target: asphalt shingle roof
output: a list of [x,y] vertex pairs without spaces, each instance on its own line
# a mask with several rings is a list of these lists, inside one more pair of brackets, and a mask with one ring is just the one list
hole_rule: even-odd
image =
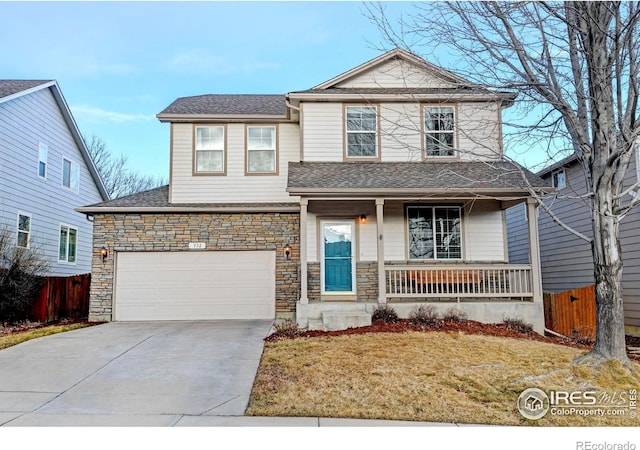
[[333,192],[337,189],[365,191],[388,190],[449,190],[453,192],[488,190],[522,190],[526,185],[523,176],[531,186],[538,188],[549,187],[548,183],[529,171],[513,163],[501,160],[486,162],[359,162],[348,163],[334,162],[289,162],[288,190],[293,193],[326,191]]
[[239,94],[235,95],[219,94],[211,94],[178,98],[159,114],[173,114],[236,115],[262,115],[285,116],[286,112],[285,95],[249,94]]
[[27,90],[45,83],[52,81],[53,80],[0,80],[0,98],[7,97],[22,91]]
[[165,185],[157,188],[123,197],[79,208],[85,212],[90,210],[97,212],[121,208],[140,208],[146,210],[156,209],[171,213],[170,209],[178,212],[186,209],[211,210],[231,210],[236,209],[245,211],[249,209],[263,210],[267,209],[276,211],[296,209],[300,206],[297,202],[261,203],[169,203],[168,198],[169,186]]

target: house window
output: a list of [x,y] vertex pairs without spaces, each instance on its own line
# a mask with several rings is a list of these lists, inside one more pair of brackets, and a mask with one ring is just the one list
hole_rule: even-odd
[[247,149],[247,173],[256,173],[261,174],[276,173],[277,161],[276,153],[277,137],[277,131],[275,126],[247,126],[247,141],[246,145]]
[[199,126],[195,128],[195,173],[223,174],[225,166],[225,128],[222,126]]
[[455,115],[454,108],[449,106],[443,107],[444,106],[434,107],[429,106],[424,108],[425,151],[425,157],[451,157],[455,156]]
[[461,208],[455,207],[407,206],[408,228],[408,243],[409,259],[461,259]]
[[31,217],[27,214],[22,213],[18,213],[17,222],[17,241],[16,245],[19,247],[28,248],[30,243],[31,225]]
[[41,143],[39,143],[38,154],[39,155],[38,172],[39,177],[46,178],[47,172],[47,161],[48,145]]
[[59,242],[59,255],[58,260],[61,262],[76,263],[77,239],[77,229],[66,225],[60,225]]
[[63,157],[62,183],[63,186],[72,190],[79,193],[79,168],[78,164],[67,159]]
[[564,169],[561,169],[556,171],[552,173],[552,179],[553,187],[560,189],[566,186],[566,174]]
[[373,106],[346,106],[346,133],[347,143],[346,156],[349,158],[377,158],[377,108]]

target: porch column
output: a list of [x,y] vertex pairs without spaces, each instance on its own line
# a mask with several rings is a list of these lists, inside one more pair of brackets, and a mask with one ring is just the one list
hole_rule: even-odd
[[542,289],[541,266],[541,262],[539,244],[538,224],[537,215],[537,205],[534,199],[530,198],[526,200],[526,202],[528,225],[529,245],[530,254],[529,258],[531,266],[533,289],[533,298],[534,302],[542,302],[543,298]]
[[300,296],[300,303],[305,305],[308,304],[308,284],[307,255],[307,224],[308,202],[308,198],[300,198],[300,241],[299,245],[300,249],[299,251],[300,255],[300,287],[301,291]]
[[378,303],[381,305],[386,304],[386,281],[384,249],[384,199],[380,198],[375,200],[376,208],[377,246],[378,281],[378,292],[379,290]]

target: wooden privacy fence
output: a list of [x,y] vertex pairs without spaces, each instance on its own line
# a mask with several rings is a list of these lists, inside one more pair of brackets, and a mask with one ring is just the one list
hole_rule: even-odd
[[595,337],[596,327],[596,315],[595,286],[591,285],[576,289],[557,293],[547,292],[544,293],[544,303],[545,327],[560,334],[570,337]]
[[29,320],[45,323],[55,322],[61,319],[80,320],[88,317],[89,305],[89,294],[91,278],[91,274],[83,274],[67,277],[45,277],[42,288],[37,294],[33,308],[29,311],[28,316]]

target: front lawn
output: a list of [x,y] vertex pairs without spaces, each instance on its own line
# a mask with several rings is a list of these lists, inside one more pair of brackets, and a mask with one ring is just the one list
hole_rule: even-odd
[[377,333],[283,339],[266,342],[264,351],[246,414],[257,416],[293,416],[380,419],[485,424],[559,426],[637,426],[639,421],[628,412],[625,416],[586,417],[575,414],[561,416],[549,414],[536,421],[523,419],[517,409],[517,398],[525,388],[537,387],[544,390],[623,392],[640,388],[640,365],[634,361],[628,369],[618,364],[606,364],[597,369],[583,365],[573,366],[571,361],[586,350],[534,340],[438,331],[417,332]]
[[6,327],[6,332],[0,332],[0,350],[13,346],[32,339],[86,327],[92,325],[88,323],[69,323],[71,324],[51,325],[17,331],[16,328],[10,329]]

